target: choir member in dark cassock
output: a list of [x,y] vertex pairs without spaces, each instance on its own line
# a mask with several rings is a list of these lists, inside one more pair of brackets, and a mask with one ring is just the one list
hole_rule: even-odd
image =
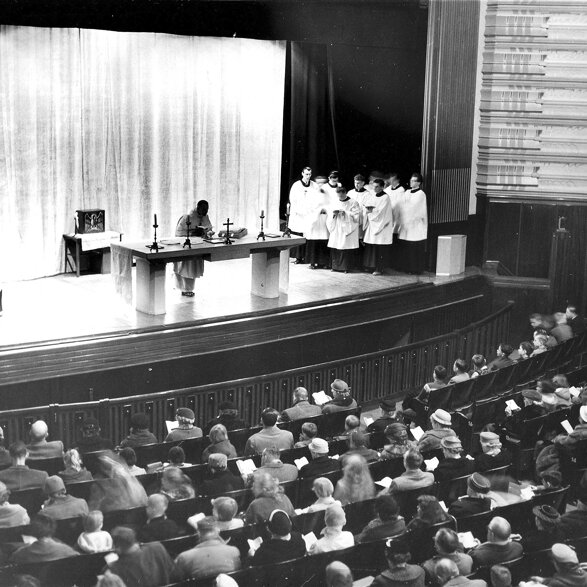
[[475,467],[477,471],[482,472],[512,464],[512,458],[509,452],[502,448],[499,436],[493,432],[488,431],[480,433],[480,441],[483,453],[478,454],[475,458]]
[[356,264],[359,245],[359,237],[360,205],[348,196],[345,189],[341,187],[337,189],[338,201],[329,208],[326,223],[329,233],[328,246],[330,251],[332,271],[352,271]]
[[492,500],[487,495],[491,489],[491,485],[490,481],[479,473],[473,473],[469,478],[467,482],[467,495],[460,497],[450,505],[448,512],[455,517],[460,518],[492,510]]
[[383,271],[391,265],[391,246],[393,242],[393,216],[391,203],[388,196],[383,190],[384,183],[382,179],[375,178],[372,183],[374,192],[365,198],[363,227],[365,248],[363,258],[363,265],[366,270],[378,276],[383,274]]

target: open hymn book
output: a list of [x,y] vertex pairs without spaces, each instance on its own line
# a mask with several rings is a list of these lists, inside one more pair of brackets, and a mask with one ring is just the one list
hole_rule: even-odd
[[328,396],[323,390],[318,392],[312,393],[312,396],[316,405],[321,406],[326,403],[330,402],[333,398],[329,396]]
[[254,473],[257,468],[252,459],[246,459],[244,460],[237,460],[236,463],[241,475],[246,477],[249,475]]

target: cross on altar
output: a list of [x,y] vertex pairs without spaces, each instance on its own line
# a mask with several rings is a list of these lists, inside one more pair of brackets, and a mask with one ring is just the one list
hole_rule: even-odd
[[230,226],[234,224],[235,223],[230,222],[229,218],[227,218],[227,221],[222,225],[226,227],[226,232],[225,239],[223,244],[233,244],[233,242],[230,238]]

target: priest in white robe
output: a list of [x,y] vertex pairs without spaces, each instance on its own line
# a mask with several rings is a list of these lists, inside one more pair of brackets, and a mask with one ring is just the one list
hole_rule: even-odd
[[365,248],[363,258],[363,265],[367,271],[372,271],[374,275],[382,275],[385,269],[390,266],[391,246],[393,242],[393,216],[390,199],[384,191],[384,183],[383,179],[375,178],[372,183],[374,192],[365,199],[365,215],[363,223],[365,233],[364,238]]
[[327,216],[327,225],[330,235],[328,242],[331,254],[332,271],[343,271],[347,273],[353,269],[356,263],[359,246],[359,225],[361,213],[360,206],[357,201],[349,197],[345,189],[341,187],[337,189],[338,201],[336,205]]
[[[288,227],[291,233],[297,236],[304,236],[304,231],[306,222],[307,204],[309,197],[309,192],[316,189],[316,184],[311,180],[312,170],[310,167],[305,167],[301,173],[301,179],[293,183],[290,189],[289,200],[289,220]],[[294,255],[297,263],[303,263],[305,255],[305,245],[292,249],[292,255]]]
[[330,253],[328,247],[329,232],[327,226],[327,217],[334,204],[329,193],[321,187],[317,189],[308,191],[306,204],[307,210],[305,218],[305,226],[304,233],[306,240],[306,250],[305,259],[310,265],[311,270],[319,267],[326,268],[330,268]]

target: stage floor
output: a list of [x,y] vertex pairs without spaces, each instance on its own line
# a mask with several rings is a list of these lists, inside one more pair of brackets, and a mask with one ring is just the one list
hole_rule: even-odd
[[111,276],[96,274],[77,277],[70,273],[35,280],[3,284],[3,311],[0,315],[0,352],[9,350],[10,346],[29,346],[68,339],[102,336],[110,334],[130,334],[134,331],[203,320],[207,321],[226,317],[311,303],[332,301],[345,296],[358,296],[408,285],[449,283],[481,272],[476,268],[467,268],[466,273],[453,277],[437,277],[433,274],[414,276],[393,272],[380,276],[357,272],[346,274],[324,270],[311,270],[308,265],[290,264],[290,292],[275,299],[264,299],[250,294],[251,262],[247,259],[205,263],[205,276],[197,280],[195,298],[182,297],[180,291],[174,289],[174,282],[170,263],[167,269],[167,314],[156,316],[144,314],[127,305],[115,294]]

